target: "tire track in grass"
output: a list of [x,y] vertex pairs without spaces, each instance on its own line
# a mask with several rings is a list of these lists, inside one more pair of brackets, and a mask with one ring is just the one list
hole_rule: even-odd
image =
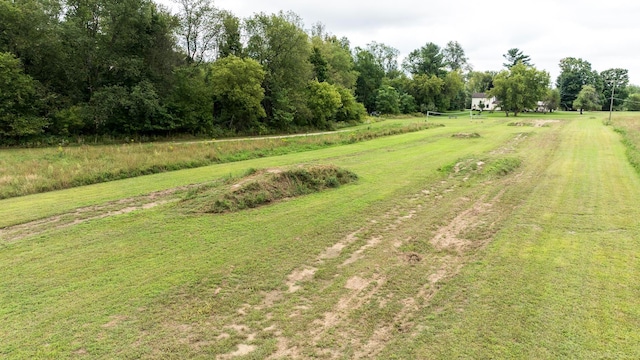
[[637,255],[640,251],[640,228],[636,220],[640,218],[640,179],[625,159],[624,150],[616,135],[598,121],[589,119],[570,123],[561,132],[557,152],[540,164],[540,171],[515,192],[524,199],[523,204],[510,219],[480,261],[462,270],[461,275],[434,300],[436,306],[442,309],[436,318],[426,308],[419,317],[430,326],[410,341],[399,339],[389,345],[381,357],[392,354],[404,358],[446,359],[451,358],[623,358],[634,359],[640,357],[640,289],[636,285],[640,260]]

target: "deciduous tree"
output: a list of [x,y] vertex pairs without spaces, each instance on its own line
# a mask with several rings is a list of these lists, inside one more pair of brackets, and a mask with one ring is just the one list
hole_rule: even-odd
[[263,86],[265,93],[263,104],[270,127],[280,129],[287,129],[296,124],[305,124],[309,119],[303,118],[309,111],[305,111],[306,105],[307,85],[312,76],[312,66],[309,60],[311,53],[311,45],[300,19],[295,13],[281,13],[269,15],[263,13],[257,14],[246,21],[246,30],[248,37],[247,52],[248,56],[256,60],[264,67],[265,75]]
[[[612,68],[601,72],[600,75],[603,84],[602,95],[603,99],[609,100],[613,97],[613,104],[614,108],[618,108],[622,106],[629,95],[629,92],[627,88],[629,81],[628,70],[620,68]],[[611,101],[603,101],[602,106],[602,111],[608,111],[611,104]]]
[[37,82],[24,73],[19,60],[12,55],[14,54],[0,52],[0,137],[19,138],[41,134],[44,128],[47,124],[47,120],[38,115],[38,111]]
[[264,90],[261,85],[265,77],[265,73],[261,65],[253,59],[242,59],[230,54],[230,56],[215,61],[211,66],[208,82],[210,87],[213,100],[213,113],[214,121],[219,125],[229,129],[244,131],[254,129],[259,125],[258,121],[266,116],[262,103],[264,96]]
[[539,71],[533,67],[524,65],[523,63],[517,63],[508,70],[503,71],[498,74],[494,80],[494,88],[488,92],[489,94],[496,97],[500,102],[500,106],[507,116],[512,111],[516,117],[522,110],[537,108],[537,102],[542,100],[546,94],[549,84],[549,74],[544,71]]
[[444,62],[448,68],[452,71],[471,71],[471,67],[468,62],[468,58],[466,55],[464,50],[460,44],[456,41],[449,41],[445,47],[442,51]]
[[596,90],[592,85],[584,85],[577,98],[573,103],[573,108],[580,109],[580,113],[582,114],[584,110],[594,110],[598,109],[601,105],[601,100],[600,96]]
[[565,109],[572,109],[573,103],[584,85],[591,85],[597,89],[599,74],[591,68],[591,64],[583,59],[568,57],[560,60],[560,74],[556,81],[556,85],[560,92],[561,98],[561,106]]

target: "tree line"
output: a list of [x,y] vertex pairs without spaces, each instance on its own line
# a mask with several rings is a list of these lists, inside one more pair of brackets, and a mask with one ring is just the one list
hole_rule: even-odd
[[[306,30],[300,17],[290,11],[273,14],[258,13],[242,20],[230,12],[216,8],[210,0],[179,0],[176,14],[150,0],[0,0],[0,144],[10,144],[45,138],[57,139],[79,136],[143,136],[260,134],[334,128],[338,123],[359,122],[368,113],[392,114],[469,109],[471,93],[488,91],[499,98],[504,110],[516,113],[532,107],[532,102],[548,97],[551,108],[572,107],[582,87],[597,77],[596,88],[606,97],[606,78],[569,64],[558,79],[559,99],[554,107],[547,73],[536,69],[518,49],[512,49],[504,56],[511,62],[504,72],[474,72],[459,42],[451,41],[443,47],[430,42],[411,52],[400,64],[398,49],[375,41],[363,47],[352,48],[348,39],[331,34],[319,23]],[[630,93],[621,81],[615,95],[622,98]],[[529,97],[512,96],[515,89],[522,91],[524,82]],[[569,70],[579,73],[572,77]]]

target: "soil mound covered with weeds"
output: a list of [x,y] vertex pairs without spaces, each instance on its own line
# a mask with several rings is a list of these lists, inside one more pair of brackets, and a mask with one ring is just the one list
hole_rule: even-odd
[[200,187],[189,192],[183,202],[186,208],[192,212],[205,213],[222,213],[233,212],[265,205],[282,199],[296,197],[322,191],[357,181],[358,177],[355,173],[332,165],[315,165],[311,166],[300,166],[286,169],[250,170],[243,178],[228,180],[224,186],[216,185]]

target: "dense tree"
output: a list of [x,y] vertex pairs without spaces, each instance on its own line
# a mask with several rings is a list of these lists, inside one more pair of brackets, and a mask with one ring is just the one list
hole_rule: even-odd
[[213,114],[213,97],[207,79],[207,72],[204,66],[197,67],[191,66],[185,66],[174,69],[173,90],[167,101],[167,111],[173,116],[174,120],[173,128],[166,130],[184,133],[198,134],[205,133],[210,134],[214,131]]
[[461,45],[456,41],[449,41],[445,47],[442,51],[444,62],[447,67],[452,71],[470,71],[471,67],[468,62],[468,58],[465,53]]
[[403,69],[413,75],[433,75],[441,78],[445,73],[444,66],[445,68],[444,56],[439,46],[431,42],[430,42],[419,49],[414,50],[407,56],[403,62]]
[[320,81],[324,81],[350,89],[354,89],[358,74],[354,67],[354,62],[349,45],[348,41],[332,36],[327,35],[324,37],[314,36],[312,39],[313,52],[310,58],[310,62],[312,63],[315,77]]
[[241,24],[240,19],[228,11],[222,10],[218,14],[221,20],[222,31],[218,36],[216,43],[219,58],[228,57],[226,56],[234,55],[239,57],[243,57],[243,47],[241,41]]
[[388,76],[395,73],[399,70],[398,66],[398,62],[399,50],[387,45],[382,43],[372,42],[367,45],[367,49],[374,57],[377,62],[384,70],[386,75]]
[[598,109],[601,105],[601,99],[596,89],[591,85],[584,85],[577,98],[573,103],[573,108],[580,110],[580,114],[582,114],[584,110],[594,110]]
[[400,97],[396,89],[392,87],[387,85],[383,85],[378,91],[376,98],[376,110],[382,114],[400,114]]
[[360,48],[355,48],[355,69],[359,74],[356,83],[356,88],[355,93],[358,100],[363,103],[368,112],[374,111],[376,106],[375,102],[378,89],[382,86],[382,82],[385,75],[385,71],[381,64],[376,59],[374,55],[368,50]]
[[351,90],[345,88],[339,85],[336,85],[336,90],[339,92],[341,100],[341,104],[339,108],[336,113],[335,117],[336,121],[343,122],[359,122],[367,113],[365,108],[363,104],[357,101]]
[[311,53],[311,45],[307,35],[302,28],[301,19],[295,14],[281,12],[277,14],[267,15],[263,13],[257,14],[246,21],[246,30],[248,37],[247,52],[248,56],[258,61],[265,68],[265,78],[263,85],[265,96],[263,103],[267,116],[269,127],[285,130],[297,124],[304,124],[309,120],[303,117],[308,114],[306,107],[307,84],[312,77],[312,66],[309,60]]
[[28,75],[24,74],[20,61],[11,54],[0,52],[0,138],[6,137],[16,139],[37,135],[43,132],[44,128],[47,124],[47,120],[39,116],[37,87],[38,83]]
[[445,81],[434,75],[428,75],[416,75],[411,83],[411,88],[410,93],[414,98],[420,111],[424,113],[428,111],[434,111],[438,110],[438,98],[442,92],[445,84]]
[[503,64],[505,68],[510,69],[517,64],[520,63],[527,66],[533,66],[530,61],[531,61],[530,56],[524,54],[520,49],[516,48],[512,48],[507,51],[507,53],[503,55],[507,62]]
[[399,100],[400,112],[404,114],[410,114],[414,113],[418,111],[418,108],[415,99],[412,95],[405,93],[400,93],[399,98]]
[[584,85],[591,85],[598,89],[599,74],[591,68],[591,64],[583,59],[568,57],[560,60],[560,74],[556,82],[556,85],[560,92],[561,98],[561,106],[565,109],[572,109],[573,103]]
[[311,80],[308,85],[308,106],[312,113],[310,125],[316,128],[325,129],[330,129],[331,127],[330,121],[334,120],[337,113],[342,103],[341,95],[335,86],[325,82],[320,82],[316,80]]
[[602,98],[606,100],[602,102],[602,111],[608,111],[611,105],[611,100],[613,97],[613,108],[621,108],[629,94],[627,87],[629,83],[628,69],[615,68],[602,71],[600,74],[603,86],[602,93]]
[[322,54],[320,48],[314,45],[309,61],[313,66],[313,75],[317,81],[322,82],[327,81],[328,75],[328,63]]
[[487,92],[493,88],[493,80],[497,73],[498,72],[490,71],[479,72],[473,71],[468,74],[467,78],[468,78],[466,85],[467,85],[467,89],[470,94],[477,93],[483,93]]
[[220,59],[211,65],[209,80],[213,102],[213,116],[216,123],[230,129],[237,130],[250,130],[258,127],[258,120],[266,116],[265,111],[261,104],[264,97],[264,90],[261,85],[265,77],[265,73],[261,65],[253,59],[242,59],[232,55],[225,58]]
[[559,90],[556,88],[552,89],[548,89],[547,93],[543,99],[544,106],[546,110],[552,112],[558,109],[560,105],[560,99],[561,99]]
[[640,92],[636,92],[638,93],[633,93],[629,95],[625,102],[625,108],[630,111],[640,111]]
[[627,89],[630,95],[640,93],[640,86],[632,84],[631,84],[627,86]]
[[532,109],[537,107],[537,102],[542,100],[546,94],[549,84],[549,74],[544,71],[540,71],[533,67],[521,63],[517,63],[508,70],[503,71],[498,74],[494,80],[494,88],[489,91],[489,94],[496,97],[500,102],[500,106],[507,116],[513,111],[515,117],[521,112],[527,109]]
[[444,77],[444,84],[442,92],[440,96],[439,105],[439,109],[446,110],[460,110],[465,108],[466,94],[464,90],[465,87],[463,75],[458,71],[450,71]]
[[42,84],[49,90],[55,91],[66,87],[64,80],[64,67],[66,63],[65,49],[60,42],[60,32],[61,4],[56,1],[26,0],[14,1],[1,0],[0,5],[0,52],[8,52],[20,59],[24,72]]

